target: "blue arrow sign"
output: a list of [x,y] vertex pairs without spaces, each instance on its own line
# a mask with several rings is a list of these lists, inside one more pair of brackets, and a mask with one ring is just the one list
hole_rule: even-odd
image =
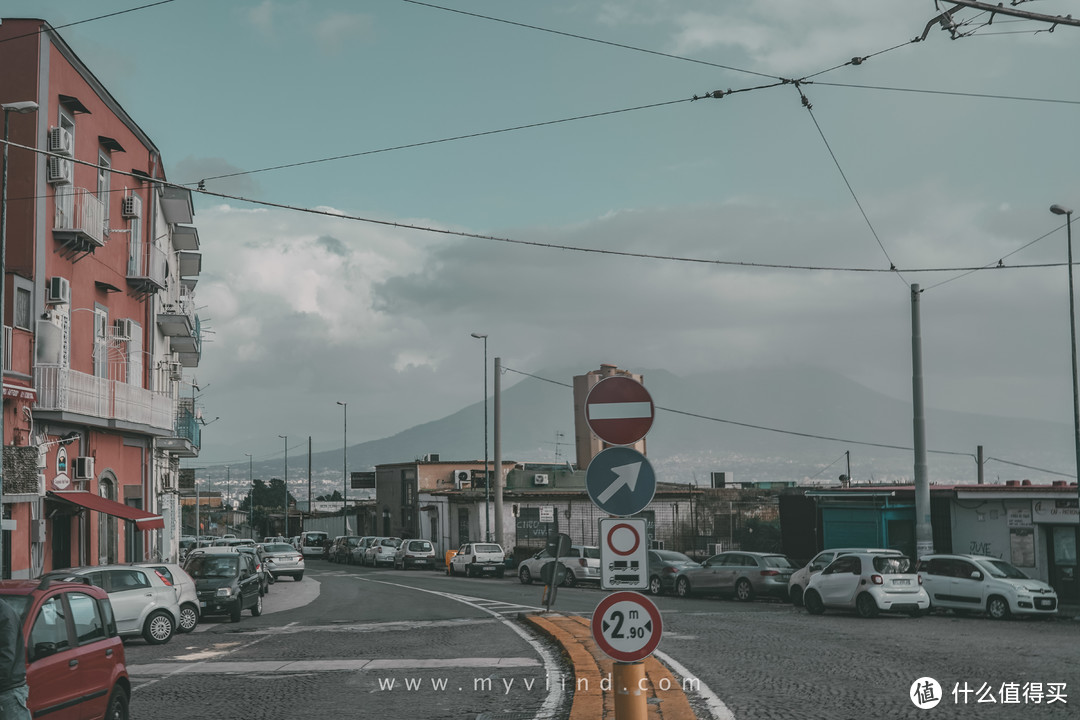
[[586,471],[586,488],[591,499],[599,508],[610,515],[623,516],[634,515],[647,507],[654,497],[656,486],[656,477],[651,465],[644,455],[629,447],[618,446],[606,449],[596,455],[590,463]]

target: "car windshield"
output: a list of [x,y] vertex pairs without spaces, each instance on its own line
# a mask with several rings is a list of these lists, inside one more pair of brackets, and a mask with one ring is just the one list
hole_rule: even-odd
[[414,541],[409,544],[409,549],[420,552],[424,552],[432,550],[432,545],[427,541]]
[[997,578],[1018,579],[1029,579],[1027,575],[1017,568],[1006,561],[996,560],[981,560],[977,563],[988,572],[992,576]]
[[402,541],[400,538],[384,538],[378,543],[381,545],[387,547],[391,547],[396,548],[400,546]]
[[474,547],[474,552],[483,553],[496,553],[501,552],[501,548],[499,545],[491,544],[476,544]]
[[878,573],[885,574],[901,574],[909,572],[911,564],[909,559],[902,556],[873,556],[873,567]]
[[767,556],[761,559],[767,567],[784,568],[794,569],[794,567],[790,560],[785,556],[776,555],[778,556]]
[[278,543],[276,544],[269,544],[264,546],[264,551],[272,553],[295,552],[295,549],[291,545]]
[[238,571],[238,557],[227,557],[200,555],[192,558],[187,568],[188,573],[193,577],[208,578],[221,578],[234,577]]
[[684,554],[679,552],[673,551],[659,550],[654,552],[661,561],[675,563],[694,563],[694,561]]
[[305,546],[312,547],[321,547],[323,543],[329,536],[325,533],[312,533],[307,535],[306,535],[303,542]]
[[582,550],[582,557],[589,559],[600,559],[600,551],[598,547],[583,547]]

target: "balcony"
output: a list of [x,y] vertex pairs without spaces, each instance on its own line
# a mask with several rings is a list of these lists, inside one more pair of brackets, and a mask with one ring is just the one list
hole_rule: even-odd
[[193,299],[189,296],[182,296],[178,302],[166,304],[157,315],[157,323],[162,333],[171,338],[193,337],[195,332],[195,307]]
[[70,186],[59,186],[55,192],[55,213],[53,233],[55,239],[63,245],[64,249],[61,254],[68,259],[94,252],[105,244],[104,216],[105,212],[104,204],[92,193],[87,189]]
[[158,438],[157,447],[180,457],[197,457],[201,444],[201,424],[192,411],[192,400],[181,400],[178,406],[172,437]]
[[156,292],[166,287],[166,254],[153,244],[144,244],[140,243],[141,247],[130,248],[127,272],[127,282],[139,292],[144,294]]
[[37,398],[35,412],[59,412],[97,419],[111,427],[145,426],[159,431],[166,436],[173,431],[174,423],[175,403],[172,396],[147,390],[127,383],[86,374],[63,367],[38,365],[34,369],[34,379]]

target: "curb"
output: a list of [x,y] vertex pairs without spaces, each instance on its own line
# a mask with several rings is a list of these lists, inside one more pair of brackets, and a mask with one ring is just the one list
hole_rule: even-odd
[[[559,644],[569,658],[574,670],[573,699],[569,716],[569,720],[614,720],[615,691],[609,684],[614,661],[599,649],[592,637],[589,619],[578,615],[543,614],[521,614],[518,618],[529,624]],[[698,720],[679,683],[667,667],[651,655],[642,661],[647,688],[645,692],[649,720]]]

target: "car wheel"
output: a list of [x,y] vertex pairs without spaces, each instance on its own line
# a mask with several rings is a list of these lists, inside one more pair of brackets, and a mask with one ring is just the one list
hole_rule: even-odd
[[301,573],[294,575],[293,578],[295,582],[299,582],[302,581],[303,577],[303,573],[301,571]]
[[811,590],[806,592],[803,598],[804,605],[809,613],[813,615],[822,615],[825,611],[825,607],[819,594],[815,591]]
[[451,576],[455,576],[456,572],[451,562],[450,564],[447,565],[447,574]]
[[193,604],[187,603],[181,606],[178,626],[177,631],[181,633],[186,633],[190,632],[197,626],[199,618],[199,611]]
[[523,566],[519,571],[518,575],[520,583],[523,584],[528,585],[532,583],[532,578],[531,573],[528,568]]
[[126,690],[118,685],[113,690],[109,698],[105,715],[105,720],[128,720],[129,716],[129,700]]
[[691,591],[689,579],[682,577],[678,579],[676,586],[676,594],[680,597],[684,598],[689,596]]
[[466,565],[465,571],[466,577],[473,577],[474,574],[473,570],[472,565]]
[[567,568],[564,580],[564,585],[567,587],[575,587],[577,583],[577,579],[573,571]]
[[661,595],[663,591],[661,581],[658,576],[652,576],[649,580],[648,590],[651,595],[657,596]]
[[174,623],[172,618],[166,611],[156,611],[147,618],[144,628],[143,636],[149,644],[162,644],[167,642],[171,639],[174,629]]
[[735,597],[739,600],[745,602],[753,600],[754,596],[754,591],[750,582],[744,578],[738,581],[735,588]]
[[877,616],[878,612],[878,607],[873,597],[867,593],[861,593],[856,599],[856,609],[861,618],[873,618]]
[[263,600],[262,596],[257,596],[256,603],[251,609],[251,613],[253,617],[258,617],[262,614],[263,606]]
[[990,597],[987,602],[986,611],[988,616],[996,620],[1007,620],[1011,615],[1009,604],[1003,597],[995,595]]
[[235,623],[241,621],[242,605],[242,601],[239,597],[234,604],[230,611],[230,618],[231,622]]
[[797,585],[791,587],[789,591],[789,598],[793,606],[799,607],[803,605],[803,589]]

